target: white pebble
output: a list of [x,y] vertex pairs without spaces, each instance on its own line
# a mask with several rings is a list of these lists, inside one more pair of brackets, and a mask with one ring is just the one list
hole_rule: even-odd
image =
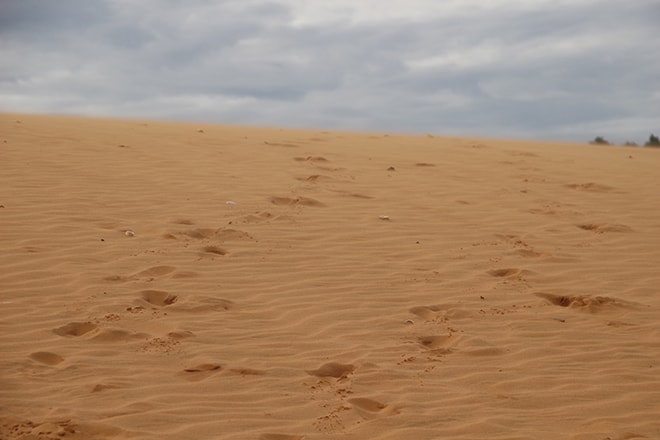
[[390,220],[390,217],[386,215],[379,215],[379,217],[378,218],[382,220]]
[[131,237],[135,236],[135,232],[131,230],[127,230],[126,229],[125,234],[127,237]]

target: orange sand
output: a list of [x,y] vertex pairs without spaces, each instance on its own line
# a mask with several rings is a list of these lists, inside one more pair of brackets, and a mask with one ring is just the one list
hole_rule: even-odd
[[446,439],[660,439],[660,150],[530,142],[328,132],[2,114],[0,118],[0,368],[0,438],[5,439]]

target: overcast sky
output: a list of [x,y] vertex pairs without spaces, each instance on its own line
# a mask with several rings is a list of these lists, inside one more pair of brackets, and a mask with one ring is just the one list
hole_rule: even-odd
[[600,135],[614,142],[645,141],[651,131],[660,135],[660,0],[110,0],[0,0],[0,111],[78,114],[241,124],[408,133],[487,136],[586,141]]

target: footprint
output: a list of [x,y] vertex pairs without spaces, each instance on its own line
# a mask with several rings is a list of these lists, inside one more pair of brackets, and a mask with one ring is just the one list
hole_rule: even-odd
[[116,282],[124,282],[129,281],[129,278],[118,275],[111,275],[109,276],[103,277],[103,280],[107,281]]
[[267,211],[263,211],[256,214],[250,214],[245,216],[240,219],[243,223],[249,223],[249,224],[265,222],[265,221],[272,220],[276,219],[278,217]]
[[53,330],[54,333],[60,336],[70,336],[77,337],[82,336],[95,330],[99,327],[95,324],[90,322],[73,322],[60,327]]
[[442,315],[443,308],[440,306],[417,306],[419,307],[414,307],[409,310],[413,314],[422,318],[428,321],[434,320]]
[[207,239],[213,237],[215,234],[215,230],[207,228],[198,228],[183,232],[182,234],[191,238],[196,239]]
[[193,332],[180,330],[181,331],[174,331],[167,333],[167,336],[172,339],[179,340],[180,340],[188,338],[196,336]]
[[229,370],[232,374],[243,376],[262,376],[266,374],[266,371],[248,368],[233,368]]
[[336,180],[333,178],[328,176],[316,174],[317,175],[312,175],[304,177],[298,177],[295,179],[302,181],[311,182],[313,183],[325,181],[331,181]]
[[575,225],[581,229],[598,233],[613,232],[630,232],[633,230],[628,226],[620,224],[597,224],[589,223],[587,224],[581,224]]
[[628,306],[628,307],[632,307],[633,303],[624,302],[613,298],[607,297],[586,295],[570,296],[558,295],[547,293],[538,292],[534,294],[540,297],[555,305],[562,307],[566,307],[594,313],[609,309]]
[[289,143],[276,143],[265,141],[264,140],[264,144],[272,146],[275,146],[287,148],[298,148],[301,146],[300,145]]
[[529,258],[539,258],[545,256],[545,254],[531,249],[518,249],[516,252],[524,257]]
[[275,196],[270,198],[271,203],[280,206],[307,206],[322,207],[326,205],[315,199],[303,197],[297,197],[293,198],[287,197],[279,197]]
[[453,347],[459,342],[459,337],[450,335],[443,336],[424,336],[418,338],[419,343],[424,347],[435,354],[448,354],[454,352]]
[[232,229],[218,228],[219,229],[205,228],[199,228],[181,232],[173,232],[164,234],[164,238],[175,239],[180,236],[200,240],[207,240],[213,238],[218,238],[222,240],[237,239],[243,240],[246,239],[254,239],[248,233]]
[[479,338],[469,338],[462,342],[461,354],[468,356],[474,356],[478,357],[489,356],[500,356],[506,354],[507,350],[494,345],[490,341]]
[[509,150],[508,153],[512,156],[532,157],[539,157],[538,155],[534,153],[516,150]]
[[325,158],[321,156],[308,156],[306,157],[294,157],[294,160],[299,161],[318,162],[328,162],[328,159]]
[[102,331],[91,339],[95,342],[106,343],[125,342],[133,339],[144,339],[149,337],[149,335],[144,333],[132,333],[128,331],[120,329],[107,329]]
[[102,392],[103,391],[113,389],[119,389],[120,387],[115,385],[101,384],[97,384],[92,388],[91,392],[94,393]]
[[[35,422],[27,420],[21,421],[14,419],[9,423],[7,418],[3,417],[0,427],[0,433],[3,439],[29,439],[48,440],[64,438],[98,438],[97,434],[93,436],[89,429],[81,426],[71,421],[70,419],[57,421],[45,421]],[[115,437],[119,435],[119,430],[114,428],[107,428],[104,437],[111,436]]]
[[504,268],[502,269],[496,269],[488,271],[488,275],[489,274],[494,277],[507,278],[519,278],[525,271],[515,268]]
[[367,195],[363,194],[340,190],[332,190],[335,192],[345,197],[349,197],[363,199],[374,199],[374,197],[372,196]]
[[198,277],[200,275],[196,272],[192,271],[177,271],[172,277],[172,278],[179,279],[186,279]]
[[141,295],[142,299],[153,305],[161,307],[172,305],[178,301],[178,296],[169,293],[165,291],[153,290],[142,290]]
[[606,185],[590,182],[586,183],[578,184],[566,184],[565,186],[569,188],[579,190],[591,192],[610,192],[614,190],[614,188]]
[[64,358],[54,353],[50,352],[33,352],[29,357],[34,360],[38,362],[53,366],[58,364],[64,361]]
[[211,371],[216,371],[221,370],[222,367],[218,364],[210,363],[206,363],[208,364],[202,364],[192,367],[184,369],[183,371],[189,373],[199,373]]
[[205,246],[205,247],[201,249],[206,253],[223,256],[229,254],[227,253],[229,252],[224,249],[217,246]]
[[368,398],[352,398],[347,400],[351,405],[364,419],[369,419],[396,414],[399,412],[394,407]]
[[344,195],[350,197],[364,199],[372,199],[375,197],[371,196],[357,193],[341,193]]
[[224,312],[233,309],[235,306],[234,302],[225,299],[213,297],[199,297],[194,302],[191,298],[184,307],[184,305],[178,308],[183,311],[199,313],[210,312]]
[[180,373],[186,380],[193,381],[199,381],[205,379],[218,372],[222,370],[222,366],[218,364],[214,363],[206,363],[198,365],[192,367],[186,368]]
[[175,271],[177,268],[170,266],[155,266],[142,271],[137,273],[132,276],[134,278],[141,278],[145,277],[150,278],[167,275]]
[[304,438],[303,436],[284,434],[266,433],[259,436],[260,440],[301,440]]
[[451,304],[444,305],[420,306],[411,308],[409,312],[427,321],[454,319],[468,318],[472,315],[471,312],[459,308],[459,306]]
[[188,219],[178,219],[171,222],[175,224],[188,225],[193,225],[194,223],[192,220]]
[[215,237],[222,241],[237,240],[252,240],[254,239],[251,235],[246,232],[238,230],[232,229],[228,229],[221,228],[215,231]]
[[323,365],[319,368],[315,370],[305,370],[310,375],[323,378],[324,377],[332,377],[340,379],[346,378],[347,376],[355,371],[355,366],[351,364],[343,364],[332,362]]

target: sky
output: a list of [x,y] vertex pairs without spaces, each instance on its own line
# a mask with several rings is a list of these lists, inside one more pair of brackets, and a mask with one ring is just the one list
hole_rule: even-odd
[[578,141],[589,141],[599,135],[612,142],[645,142],[651,133],[660,134],[660,0],[131,0],[0,0],[0,112],[68,114],[356,131]]

